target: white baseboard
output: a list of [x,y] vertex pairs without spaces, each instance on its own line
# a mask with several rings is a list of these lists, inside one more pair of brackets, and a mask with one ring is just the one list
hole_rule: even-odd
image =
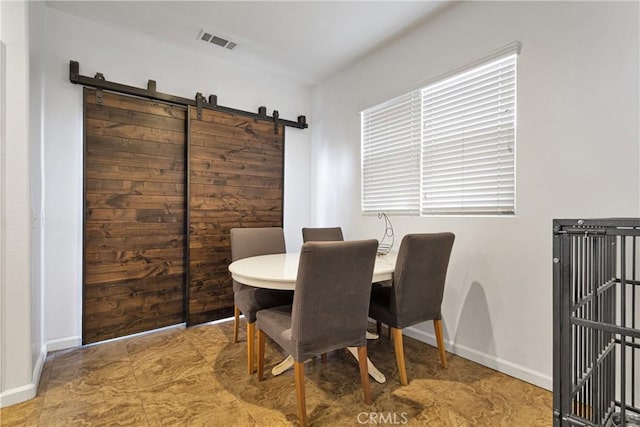
[[33,398],[36,396],[37,390],[47,353],[47,345],[46,343],[42,345],[41,350],[33,370],[31,383],[21,386],[3,391],[0,395],[0,408],[16,404]]
[[82,345],[82,336],[70,336],[72,337],[67,337],[55,339],[47,341],[47,348],[49,352],[70,348],[77,347]]
[[[445,340],[445,349],[450,352],[464,358],[535,385],[548,390],[552,391],[553,382],[552,377],[519,365],[476,350],[460,344]],[[410,337],[437,347],[435,336],[418,329],[411,327],[403,330],[404,334]]]

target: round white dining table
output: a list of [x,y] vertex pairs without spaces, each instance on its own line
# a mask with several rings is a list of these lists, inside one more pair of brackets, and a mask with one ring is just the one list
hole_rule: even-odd
[[[233,279],[246,285],[263,288],[285,290],[294,290],[296,281],[300,253],[284,253],[258,256],[245,258],[232,262],[229,266]],[[395,266],[395,257],[393,253],[386,255],[377,255],[372,279],[372,283],[391,280]]]
[[[300,253],[284,253],[258,256],[245,258],[233,262],[228,266],[233,279],[240,283],[251,286],[263,288],[283,290],[295,290]],[[371,283],[387,281],[392,279],[396,258],[395,254],[377,255]],[[294,365],[292,357],[288,356],[285,360],[272,369],[272,374],[278,375]],[[385,377],[368,359],[368,367],[369,373],[373,379],[380,383],[387,382]],[[349,347],[348,351],[357,359],[356,347]],[[367,332],[367,339],[374,339],[378,336]]]

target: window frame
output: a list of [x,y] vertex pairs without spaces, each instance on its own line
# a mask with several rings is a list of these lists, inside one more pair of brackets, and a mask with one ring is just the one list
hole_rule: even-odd
[[[384,212],[390,215],[402,215],[428,217],[451,216],[477,217],[486,216],[512,217],[516,215],[517,199],[516,149],[517,133],[517,75],[519,48],[519,43],[515,43],[516,48],[502,49],[500,53],[456,70],[415,89],[361,111],[361,212],[366,215]],[[458,89],[456,81],[464,82],[465,76],[482,75],[482,69],[490,70],[487,75],[498,83],[489,82],[498,89],[489,89],[490,99],[475,95],[471,101],[485,103],[490,107],[487,114],[494,137],[487,143],[479,146],[485,155],[484,160],[477,160],[478,154],[468,154],[461,148],[461,156],[451,158],[456,162],[460,162],[462,171],[455,175],[462,184],[459,193],[463,196],[455,203],[459,206],[447,209],[445,201],[438,204],[432,201],[438,197],[433,196],[431,205],[424,199],[431,190],[424,189],[427,172],[425,164],[425,149],[433,150],[433,137],[427,145],[425,133],[425,94],[435,88],[450,86]],[[386,205],[380,202],[370,204],[371,190],[371,159],[370,155],[371,143],[366,127],[372,124],[365,122],[370,114],[383,110],[403,98],[411,96],[419,93],[420,103],[419,115],[420,129],[418,161],[418,193],[417,210],[412,199],[413,209],[395,209],[393,205]],[[487,173],[491,179],[484,183],[476,176],[469,179],[468,173],[463,169],[471,167],[481,168],[481,161],[485,161]],[[460,136],[454,141],[462,147],[473,145],[473,134],[469,136],[463,135],[467,130],[463,128],[453,128]],[[384,185],[375,189],[384,192]],[[378,127],[387,125],[385,123],[378,123]],[[452,105],[461,101],[456,98]],[[404,120],[413,121],[415,116]],[[478,115],[478,111],[472,110],[473,114]],[[503,89],[511,84],[511,89]],[[469,183],[476,186],[469,188]],[[511,101],[503,101],[509,97]],[[506,92],[507,98],[502,98]],[[393,193],[393,189],[386,192]]]

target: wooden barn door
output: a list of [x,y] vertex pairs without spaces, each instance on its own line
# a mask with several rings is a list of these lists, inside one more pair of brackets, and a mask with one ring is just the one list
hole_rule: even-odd
[[276,134],[273,123],[203,108],[200,119],[194,107],[186,108],[113,93],[84,89],[85,146],[84,175],[83,344],[87,344],[185,322],[190,325],[231,316],[233,312],[233,290],[228,268],[230,254],[229,230],[234,227],[283,226],[284,126],[278,125]]
[[188,217],[189,225],[188,250],[189,264],[187,324],[195,324],[231,316],[233,312],[233,290],[228,268],[231,258],[229,230],[235,227],[253,227],[282,226],[283,213],[284,151],[284,126],[280,125],[276,134],[273,123],[216,111],[203,109],[199,119],[196,108],[189,106],[189,174]]
[[85,124],[84,205],[83,344],[91,343],[183,322],[185,315],[185,237],[186,185],[185,180],[186,108],[106,92],[84,89]]

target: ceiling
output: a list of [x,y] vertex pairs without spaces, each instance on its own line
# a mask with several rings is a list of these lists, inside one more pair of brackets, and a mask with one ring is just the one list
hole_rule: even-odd
[[[277,73],[307,84],[313,84],[423,22],[451,2],[444,0],[437,1],[188,1],[47,1],[49,6],[61,11],[113,27],[145,34],[208,55],[222,57],[234,62]],[[232,51],[200,40],[197,35],[203,30],[238,44]]]

